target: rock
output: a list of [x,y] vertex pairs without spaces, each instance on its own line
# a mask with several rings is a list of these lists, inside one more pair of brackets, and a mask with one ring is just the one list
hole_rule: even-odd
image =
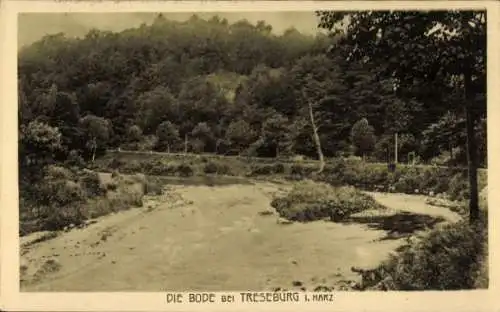
[[288,225],[293,223],[294,222],[283,218],[278,218],[277,221],[278,224]]

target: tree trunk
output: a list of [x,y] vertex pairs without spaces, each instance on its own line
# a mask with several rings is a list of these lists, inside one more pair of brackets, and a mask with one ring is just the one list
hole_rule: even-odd
[[92,141],[92,162],[94,162],[96,153],[97,145],[95,137],[94,137]]
[[316,125],[314,117],[313,110],[311,102],[308,102],[309,110],[309,115],[311,124],[313,131],[313,136],[317,151],[319,160],[320,161],[320,165],[319,169],[317,173],[319,173],[323,172],[325,166],[324,157],[321,146],[320,138],[318,134],[318,128]]
[[167,153],[170,154],[170,144],[167,144]]
[[187,154],[188,148],[188,137],[186,133],[185,137],[184,148],[184,153]]
[[479,217],[478,196],[477,173],[477,169],[478,165],[477,160],[477,155],[475,133],[474,125],[476,120],[472,102],[473,100],[471,89],[471,75],[467,72],[464,76],[465,99],[467,139],[467,149],[468,171],[468,176],[470,193],[469,208],[469,215],[470,223],[474,223]]

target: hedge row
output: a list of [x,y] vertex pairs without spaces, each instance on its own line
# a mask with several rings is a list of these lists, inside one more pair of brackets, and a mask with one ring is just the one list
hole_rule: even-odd
[[[297,162],[298,163],[261,163],[247,162],[234,158],[229,158],[216,160],[202,156],[195,158],[191,157],[183,160],[172,160],[172,158],[155,155],[151,157],[132,159],[115,154],[114,156],[101,158],[96,164],[97,169],[103,171],[118,170],[123,173],[143,173],[147,175],[188,177],[195,175],[217,174],[222,175],[255,177],[262,176],[277,175],[296,180],[313,179],[335,185],[349,185],[365,190],[395,192],[414,194],[445,193],[451,200],[462,200],[468,197],[467,171],[460,168],[451,168],[427,166],[416,166],[398,165],[394,172],[390,171],[386,165],[369,163],[356,160],[333,159],[326,165],[322,174],[316,175],[317,165]],[[479,187],[480,191],[487,183],[487,174],[486,170],[479,170]]]

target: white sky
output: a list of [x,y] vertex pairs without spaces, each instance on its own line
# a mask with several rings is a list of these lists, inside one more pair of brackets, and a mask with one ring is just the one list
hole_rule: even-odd
[[[85,34],[92,28],[113,31],[120,31],[129,28],[136,27],[143,23],[150,24],[156,15],[155,13],[24,13],[19,15],[18,24],[18,46],[21,46],[32,43],[45,35],[63,32],[69,36],[81,36]],[[313,12],[305,12],[235,12],[213,13],[196,13],[200,18],[207,19],[215,15],[225,18],[231,23],[242,19],[246,19],[250,22],[254,24],[259,20],[263,20],[272,26],[275,33],[279,34],[288,28],[294,27],[301,32],[307,34],[314,34],[318,31],[317,24],[318,20]],[[166,18],[181,21],[188,19],[193,13],[162,13]]]

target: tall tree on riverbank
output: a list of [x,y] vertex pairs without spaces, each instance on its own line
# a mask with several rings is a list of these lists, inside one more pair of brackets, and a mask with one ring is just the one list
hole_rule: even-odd
[[354,61],[379,63],[384,65],[380,76],[393,77],[395,86],[401,93],[413,89],[417,86],[421,89],[427,86],[462,90],[462,98],[454,103],[457,110],[465,109],[466,114],[467,146],[470,193],[469,211],[471,223],[479,218],[477,179],[477,170],[478,164],[476,142],[474,129],[480,115],[485,112],[486,74],[486,13],[482,11],[439,11],[427,12],[407,11],[391,12],[387,11],[339,12],[323,11],[317,13],[320,18],[319,27],[344,35],[342,43],[350,46],[348,59]]
[[366,154],[372,152],[375,146],[376,140],[373,128],[365,117],[354,124],[351,131],[351,141],[356,150],[357,154],[363,155],[363,160],[365,160]]

